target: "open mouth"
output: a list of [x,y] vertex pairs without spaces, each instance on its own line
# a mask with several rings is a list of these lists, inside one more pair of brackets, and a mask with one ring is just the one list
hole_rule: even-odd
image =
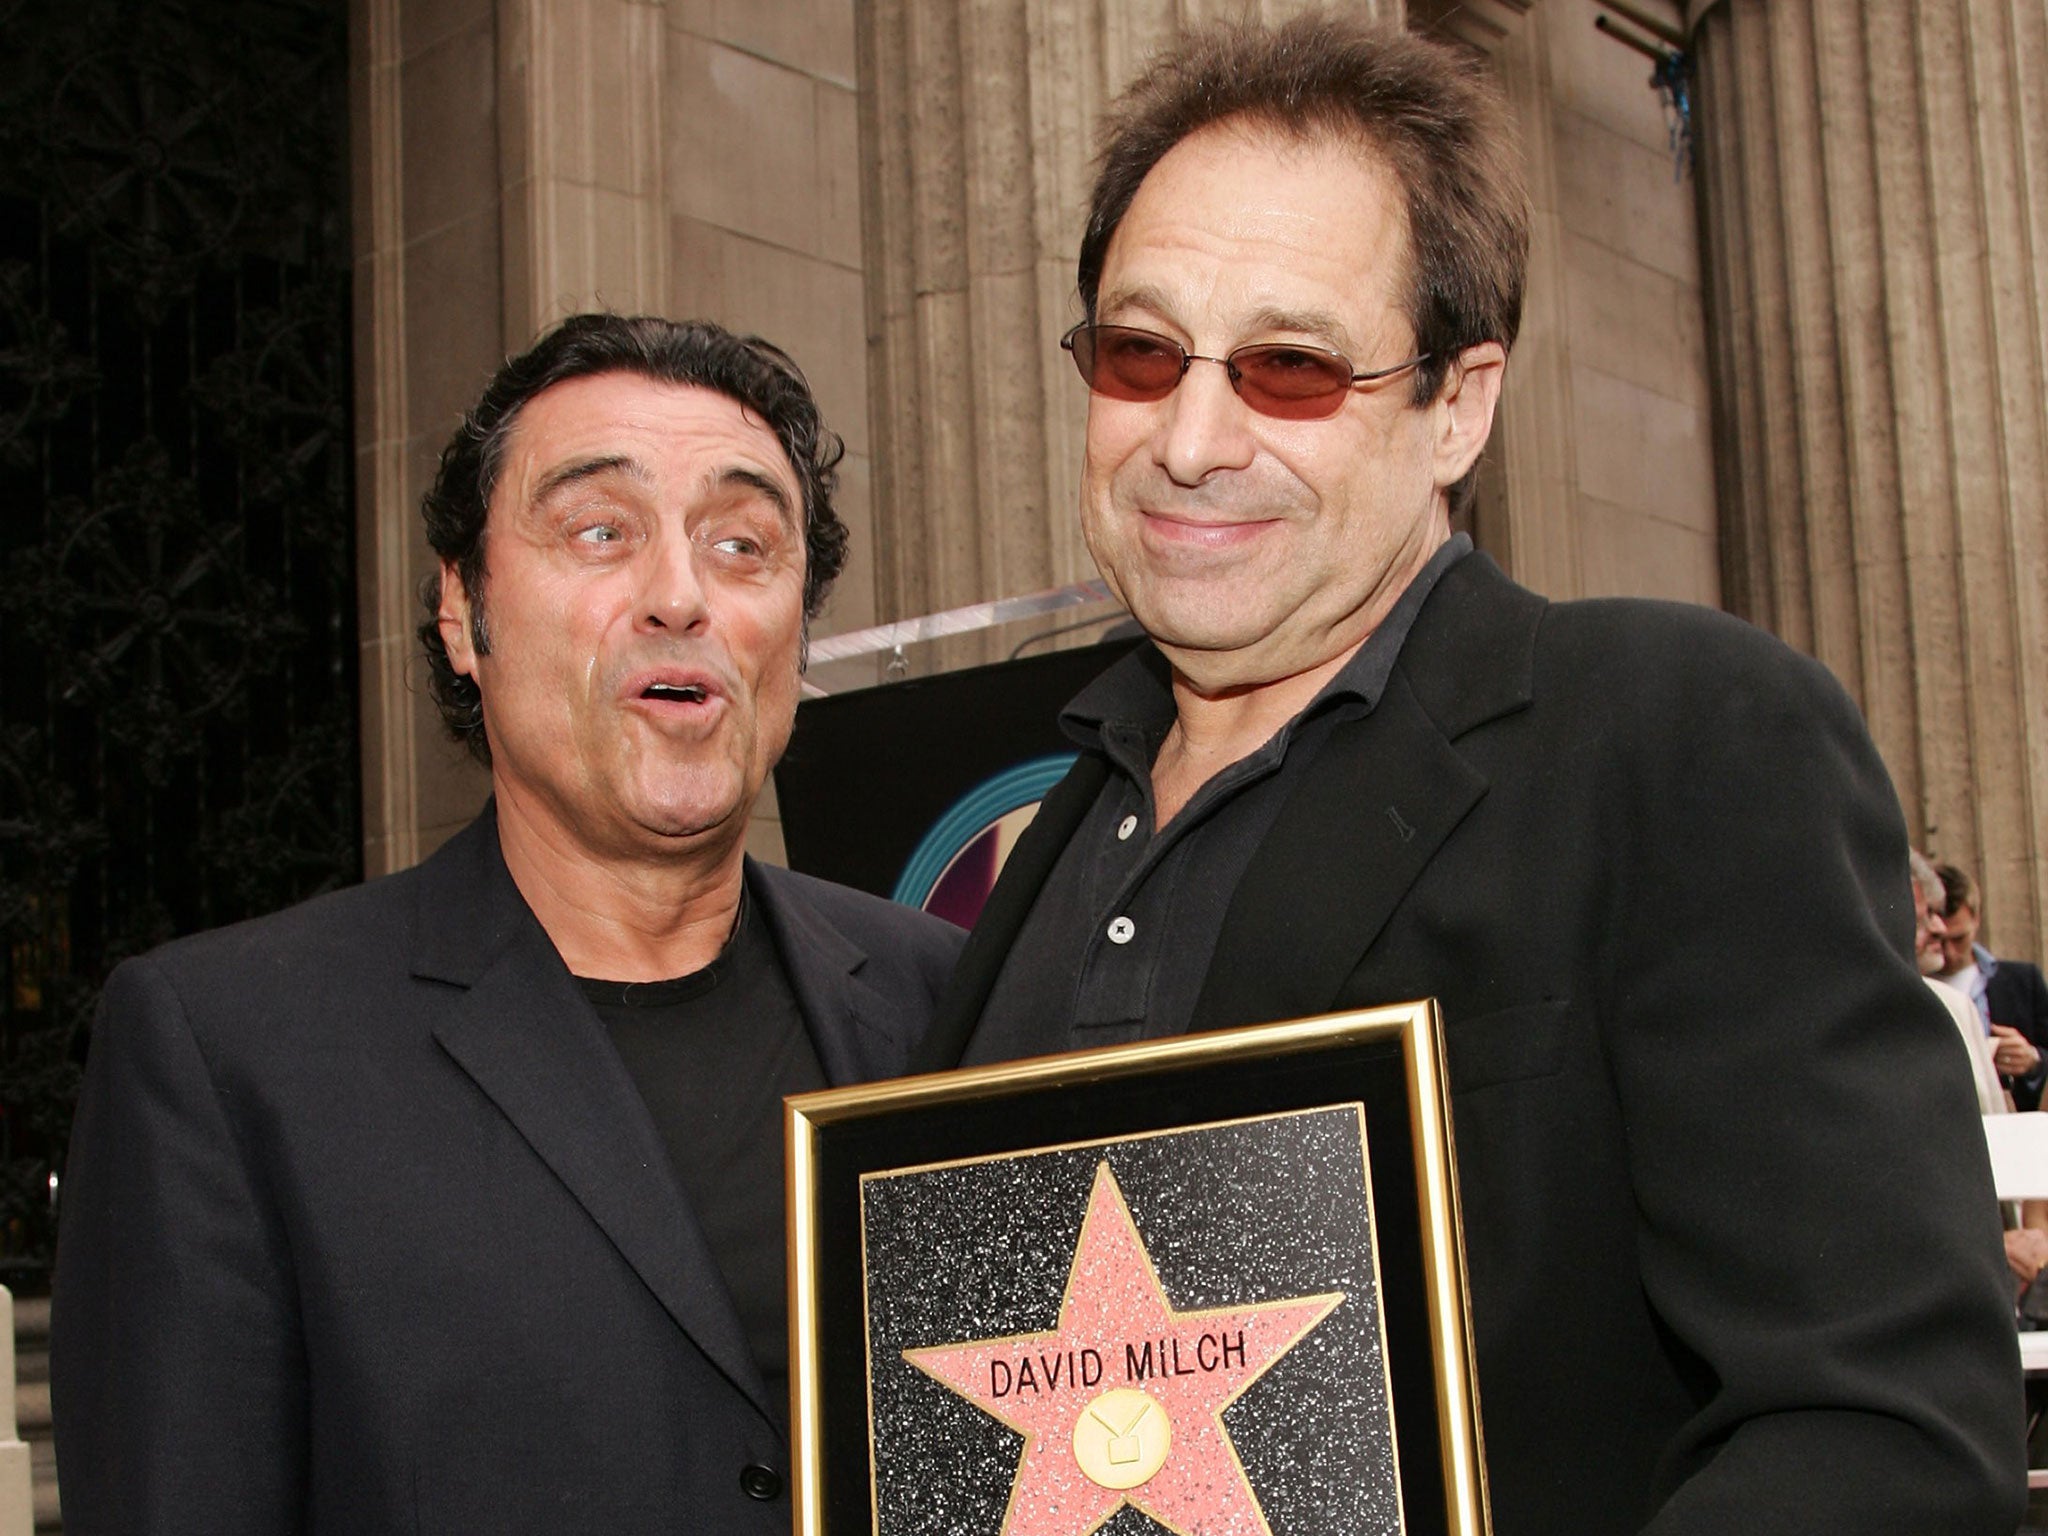
[[640,698],[656,701],[691,704],[704,702],[708,696],[706,691],[702,686],[661,683],[653,683],[643,690]]

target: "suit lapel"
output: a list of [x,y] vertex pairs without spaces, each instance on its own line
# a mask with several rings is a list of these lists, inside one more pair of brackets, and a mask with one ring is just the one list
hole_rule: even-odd
[[906,1069],[910,1039],[892,1026],[897,1015],[859,975],[867,954],[804,899],[800,883],[786,872],[747,861],[748,889],[761,907],[827,1079],[833,1086],[899,1075]]
[[1233,896],[1190,1028],[1200,1030],[1327,1012],[1342,984],[1436,850],[1485,792],[1486,781],[1458,755],[1416,703],[1407,681],[1396,671],[1373,714],[1338,727],[1312,762],[1254,857]]
[[1418,617],[1373,713],[1336,727],[1271,828],[1235,891],[1190,1027],[1199,1030],[1315,1014],[1334,1008],[1341,987],[1438,849],[1485,794],[1488,782],[1453,745],[1467,731],[1531,703],[1534,637],[1546,603],[1507,580],[1489,558],[1473,553],[1446,571]]
[[932,1025],[910,1060],[911,1072],[943,1071],[958,1065],[1012,945],[1046,879],[1111,773],[1107,758],[1085,751],[1041,804],[1035,817],[1012,849],[955,968]]
[[441,1044],[592,1218],[649,1290],[709,1359],[775,1423],[762,1381],[720,1273],[677,1181],[644,1102],[598,1020],[505,870],[489,813],[423,871],[415,972],[466,987],[434,1030]]

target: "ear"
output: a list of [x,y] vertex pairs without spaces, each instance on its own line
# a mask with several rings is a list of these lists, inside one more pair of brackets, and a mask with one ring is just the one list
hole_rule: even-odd
[[476,670],[476,651],[473,641],[472,608],[470,598],[456,564],[445,560],[441,563],[440,588],[437,624],[452,667],[457,674],[474,678]]
[[1436,412],[1435,483],[1445,491],[1459,482],[1477,461],[1489,437],[1505,369],[1506,351],[1498,342],[1487,341],[1463,349],[1454,360],[1433,408]]

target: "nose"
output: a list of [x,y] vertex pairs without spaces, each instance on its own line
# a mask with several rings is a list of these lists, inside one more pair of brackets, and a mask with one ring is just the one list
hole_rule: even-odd
[[1164,400],[1155,445],[1155,458],[1177,484],[1195,487],[1218,471],[1248,468],[1256,452],[1256,441],[1250,429],[1249,409],[1232,388],[1227,365],[1217,359],[1194,357],[1177,388]]
[[695,547],[686,534],[665,532],[646,543],[638,561],[639,590],[636,594],[636,624],[643,629],[686,633],[707,624],[709,616],[704,587],[697,568]]

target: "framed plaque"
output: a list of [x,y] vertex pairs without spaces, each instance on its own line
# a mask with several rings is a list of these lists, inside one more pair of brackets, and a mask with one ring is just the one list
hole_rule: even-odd
[[819,1092],[788,1101],[794,1494],[800,1536],[1142,1536],[1486,1536],[1489,1530],[1439,1017],[1423,1002]]

